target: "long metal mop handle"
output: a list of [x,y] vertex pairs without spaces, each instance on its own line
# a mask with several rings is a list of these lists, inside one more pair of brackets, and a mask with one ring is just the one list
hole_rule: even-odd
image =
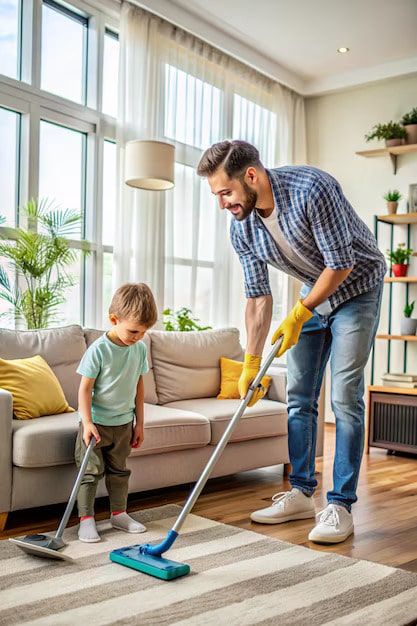
[[234,429],[245,410],[253,395],[256,389],[272,363],[282,342],[283,337],[280,337],[275,343],[273,348],[260,369],[256,377],[250,386],[245,398],[241,402],[237,410],[222,436],[206,466],[182,510],[171,531],[178,533],[204,487],[213,469],[227,444]]
[[75,482],[66,508],[54,538],[61,539],[67,524],[77,497],[81,482],[84,476],[90,455],[93,448],[96,442],[96,438],[91,437],[89,444],[87,448],[82,462]]

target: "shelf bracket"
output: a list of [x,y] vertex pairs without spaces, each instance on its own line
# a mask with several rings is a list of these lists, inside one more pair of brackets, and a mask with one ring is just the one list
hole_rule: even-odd
[[395,175],[397,171],[397,155],[390,153],[390,157],[392,165],[393,173]]

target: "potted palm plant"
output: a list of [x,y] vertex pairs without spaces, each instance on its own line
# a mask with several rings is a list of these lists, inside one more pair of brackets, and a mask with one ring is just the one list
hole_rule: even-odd
[[387,209],[389,214],[394,214],[397,212],[398,206],[398,202],[401,198],[402,197],[400,192],[396,189],[392,191],[390,190],[383,196],[387,203]]
[[375,125],[368,134],[365,135],[366,142],[374,139],[385,140],[385,146],[390,147],[403,144],[406,133],[404,128],[401,124],[391,121],[384,124],[380,123]]
[[415,335],[417,328],[417,319],[411,318],[414,308],[415,301],[406,304],[403,311],[405,316],[401,320],[401,325],[400,329],[401,331],[401,335]]
[[391,263],[392,270],[395,277],[404,277],[407,275],[408,267],[408,263],[410,258],[413,253],[412,249],[406,247],[405,243],[400,243],[395,250],[387,250],[387,258]]
[[417,144],[417,107],[414,107],[411,111],[405,114],[402,118],[401,122],[405,129],[406,133],[406,139],[408,144]]
[[0,298],[8,303],[10,307],[6,314],[24,322],[27,329],[45,328],[56,319],[59,305],[65,302],[65,291],[75,284],[75,278],[68,273],[68,268],[76,261],[76,252],[69,247],[68,237],[80,231],[81,213],[71,209],[60,210],[48,200],[32,200],[20,209],[20,216],[28,223],[28,229],[20,228],[0,230],[0,258],[5,258],[15,279],[11,284],[5,268],[0,265]]

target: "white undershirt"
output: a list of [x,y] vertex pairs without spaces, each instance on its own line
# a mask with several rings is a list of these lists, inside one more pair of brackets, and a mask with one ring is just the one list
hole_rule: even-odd
[[296,252],[294,250],[286,240],[278,223],[277,212],[276,208],[274,208],[272,213],[266,218],[262,217],[258,211],[258,214],[275,241],[284,258],[288,259],[295,267],[312,278],[312,279],[317,276],[317,269],[312,264],[307,261]]
[[[278,222],[276,206],[268,217],[263,218],[258,211],[259,216],[272,236],[284,258],[288,260],[299,270],[313,278],[317,276],[317,269],[304,258],[299,255],[290,245],[284,236]],[[314,309],[321,315],[328,315],[331,311],[330,301],[327,299]],[[302,297],[306,297],[307,293],[311,290],[306,284],[303,288],[306,292]]]

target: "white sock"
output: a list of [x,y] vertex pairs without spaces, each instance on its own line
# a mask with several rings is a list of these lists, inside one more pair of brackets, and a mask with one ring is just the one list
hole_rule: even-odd
[[132,518],[125,512],[114,515],[113,513],[111,516],[111,523],[114,528],[125,531],[131,533],[139,533],[144,532],[147,530],[145,526],[136,521]]
[[78,536],[81,541],[88,542],[97,542],[102,541],[97,531],[94,517],[88,517],[88,518],[81,520],[79,525]]

